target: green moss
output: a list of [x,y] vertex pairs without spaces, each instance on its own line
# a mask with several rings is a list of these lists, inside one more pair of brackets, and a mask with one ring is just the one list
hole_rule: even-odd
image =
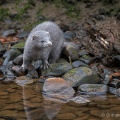
[[[16,14],[15,19],[19,20],[17,19],[23,19],[24,17],[22,16],[25,16],[29,9],[33,7],[32,6],[30,2],[29,1],[21,7],[20,6],[21,0],[17,1],[19,2],[16,2],[16,6],[17,16]],[[28,15],[27,17],[29,17]]]
[[70,47],[72,48],[71,49],[72,54],[78,54],[78,53],[75,48]]
[[6,19],[9,15],[9,9],[7,8],[0,8],[0,20],[2,20]]
[[25,41],[21,42],[20,42],[12,46],[11,48],[24,48],[25,44]]
[[61,8],[65,8],[66,10],[66,15],[73,18],[81,18],[80,13],[81,11],[77,3],[77,2],[73,4],[71,4],[63,0],[55,0],[53,1],[56,6],[56,7]]
[[87,74],[92,74],[91,68],[90,70],[88,67],[81,67],[83,71]]

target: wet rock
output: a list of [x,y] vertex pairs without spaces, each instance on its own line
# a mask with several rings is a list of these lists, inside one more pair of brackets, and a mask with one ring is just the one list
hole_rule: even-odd
[[63,76],[64,79],[70,81],[73,87],[77,87],[81,84],[96,84],[101,82],[101,81],[98,75],[92,71],[93,70],[87,67],[77,67],[79,68],[75,68],[69,71],[65,74]]
[[40,60],[35,60],[37,61],[33,61],[32,64],[35,68],[35,69],[42,68],[42,61]]
[[6,37],[10,35],[16,34],[16,33],[15,29],[11,29],[3,31],[2,37]]
[[109,75],[105,75],[105,78],[102,83],[107,85],[108,84],[109,84],[112,79],[113,78]]
[[4,55],[3,56],[5,59],[4,63],[3,64],[3,65],[7,65],[7,64],[9,61],[14,59],[22,53],[17,49],[11,49],[7,51],[6,51]]
[[80,57],[80,60],[86,63],[87,64],[91,64],[94,60],[94,58],[88,55],[82,55],[84,56]]
[[120,80],[114,80],[108,84],[110,85],[108,86],[116,88],[120,88]]
[[3,55],[6,51],[6,50],[5,46],[1,43],[0,44],[0,57],[4,56]]
[[80,57],[85,56],[83,55],[88,55],[89,53],[85,50],[83,50],[78,53]]
[[67,62],[66,60],[62,59],[61,59],[56,62],[58,63],[55,63],[51,64],[49,68],[45,70],[42,70],[41,72],[42,76],[60,76],[64,74],[71,69],[72,69],[72,65]]
[[18,56],[13,60],[13,63],[16,65],[22,65],[23,61],[23,54],[22,54]]
[[18,85],[23,86],[27,86],[25,85],[31,84],[37,81],[37,79],[30,79],[29,77],[25,76],[19,76],[21,77],[16,77],[15,81],[17,84]]
[[67,83],[64,79],[60,78],[49,78],[44,82],[43,89],[43,94],[47,97],[49,98],[47,99],[56,100],[54,101],[59,101],[63,100],[64,103],[65,101],[68,102],[73,96],[75,92],[71,86],[70,85],[68,81]]
[[106,94],[108,91],[108,86],[101,84],[83,84],[79,86],[78,89],[79,91],[87,94]]
[[78,50],[76,45],[74,44],[64,44],[63,50],[63,54],[66,55],[67,58],[71,61],[71,60],[74,61],[79,59]]
[[28,65],[28,74],[26,76],[30,77],[28,78],[33,78],[34,79],[38,78],[38,74],[34,66],[30,65],[29,67]]
[[9,69],[5,70],[4,76],[5,74],[5,80],[4,78],[3,83],[9,83],[13,82],[13,81],[15,78],[14,74],[9,70],[7,70]]
[[25,41],[21,41],[23,42],[20,42],[12,46],[11,48],[23,50],[25,45]]
[[21,38],[27,37],[29,34],[29,32],[24,31],[19,33],[16,35],[16,37]]
[[88,65],[81,61],[76,61],[72,63],[73,67],[85,66],[89,66]]
[[24,76],[25,74],[25,72],[21,71],[19,66],[14,66],[13,65],[12,70],[15,74],[15,75],[20,76]]
[[90,102],[88,99],[78,96],[75,97],[70,100],[75,102],[76,103],[80,103],[78,104],[82,103],[86,103]]
[[74,32],[70,31],[66,31],[64,34],[66,40],[68,41],[72,41],[75,36],[76,36]]

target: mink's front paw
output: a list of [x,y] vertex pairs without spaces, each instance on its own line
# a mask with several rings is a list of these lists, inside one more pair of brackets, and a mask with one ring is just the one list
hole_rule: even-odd
[[44,70],[49,68],[50,65],[49,65],[48,61],[45,61],[43,64],[43,68]]

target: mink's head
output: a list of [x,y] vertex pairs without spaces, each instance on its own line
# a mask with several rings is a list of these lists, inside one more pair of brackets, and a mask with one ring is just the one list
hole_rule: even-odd
[[35,47],[40,48],[44,48],[52,46],[52,43],[49,32],[41,30],[39,31],[37,31],[33,32],[32,37],[32,41],[35,46]]

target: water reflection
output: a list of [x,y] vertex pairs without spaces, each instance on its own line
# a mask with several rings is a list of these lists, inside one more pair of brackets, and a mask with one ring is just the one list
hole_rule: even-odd
[[80,120],[84,119],[97,120],[105,119],[103,120],[110,119],[119,119],[120,117],[120,116],[117,115],[117,117],[113,116],[114,117],[106,116],[102,116],[102,113],[105,113],[106,115],[114,113],[114,114],[120,114],[120,100],[117,96],[112,94],[100,95],[86,95],[78,94],[77,97],[79,96],[83,98],[88,99],[91,101],[87,103],[82,103],[78,104],[72,101],[67,102],[63,102],[64,100],[61,102],[54,99],[54,100],[50,98],[45,95],[42,95],[42,84],[37,83],[25,86],[26,85],[20,86],[19,86],[13,83],[11,84],[2,84],[0,83],[1,84],[0,95],[0,120],[48,120],[60,120],[64,119],[73,120]]

